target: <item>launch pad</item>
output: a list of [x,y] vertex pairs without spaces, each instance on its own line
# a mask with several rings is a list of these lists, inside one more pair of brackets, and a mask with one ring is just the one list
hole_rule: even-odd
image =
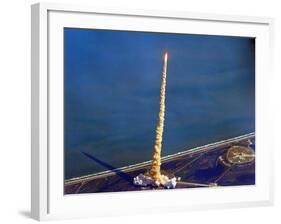
[[[181,177],[181,180],[177,179],[176,189],[183,188],[210,187],[235,186],[246,185],[255,185],[255,158],[253,153],[255,152],[255,138],[254,133],[238,137],[184,151],[171,155],[162,157],[162,163],[161,167],[162,173],[171,177]],[[65,181],[64,188],[65,194],[87,193],[110,192],[148,190],[157,189],[152,186],[139,186],[135,185],[133,180],[137,175],[146,173],[151,168],[151,161],[147,161],[142,163],[106,171],[86,176],[74,178]],[[105,162],[96,159],[92,161],[102,166]],[[252,144],[248,144],[250,139]]]

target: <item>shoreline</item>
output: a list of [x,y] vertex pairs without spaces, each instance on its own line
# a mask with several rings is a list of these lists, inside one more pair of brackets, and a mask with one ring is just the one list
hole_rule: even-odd
[[[190,154],[202,153],[202,152],[211,150],[220,147],[247,139],[254,137],[255,137],[255,132],[252,132],[247,134],[227,139],[212,143],[197,147],[189,149],[173,154],[165,156],[161,158],[162,162],[166,162],[171,161]],[[115,175],[115,171],[129,172],[142,168],[144,168],[151,165],[151,160],[142,162],[130,165],[114,169],[115,170],[109,170],[95,173],[78,177],[71,178],[64,181],[64,185],[67,186],[86,181],[90,181],[94,179]]]

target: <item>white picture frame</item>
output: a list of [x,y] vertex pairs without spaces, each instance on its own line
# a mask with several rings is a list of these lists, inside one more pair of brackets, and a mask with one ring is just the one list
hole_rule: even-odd
[[[185,211],[189,209],[198,209],[271,205],[273,201],[273,150],[270,132],[272,125],[270,114],[269,96],[272,78],[273,18],[222,15],[182,12],[110,9],[99,9],[94,7],[73,5],[39,3],[31,6],[32,20],[32,147],[31,152],[32,156],[31,211],[32,217],[38,220],[45,220],[67,218],[93,217],[158,212],[164,212]],[[124,30],[173,32],[178,33],[206,34],[240,36],[256,37],[256,136],[257,146],[256,169],[256,186],[251,186],[174,190],[176,191],[106,193],[63,196],[63,150],[62,127],[63,117],[61,104],[63,99],[63,48],[62,28],[67,27],[73,27],[115,29]]]

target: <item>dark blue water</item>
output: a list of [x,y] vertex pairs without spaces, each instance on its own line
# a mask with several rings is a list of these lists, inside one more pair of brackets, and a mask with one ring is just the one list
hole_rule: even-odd
[[166,116],[162,154],[166,155],[174,153],[190,148],[255,131],[255,40],[251,38],[215,36],[113,31],[78,29],[66,28],[64,32],[65,94],[64,108],[65,122],[65,179],[88,174],[103,171],[103,167],[86,157],[83,153],[88,153],[115,167],[120,167],[151,159],[155,130],[159,108],[159,96],[161,80],[162,56],[166,50],[169,54],[166,95]]

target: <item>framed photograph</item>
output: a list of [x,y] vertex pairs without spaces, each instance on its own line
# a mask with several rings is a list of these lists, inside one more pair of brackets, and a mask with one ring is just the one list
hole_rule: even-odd
[[256,206],[273,204],[271,125],[269,98],[271,77],[273,19],[269,18],[158,11],[98,9],[94,7],[42,3],[32,5],[32,200],[32,217],[38,220],[134,214],[139,213],[184,211],[191,209]]

